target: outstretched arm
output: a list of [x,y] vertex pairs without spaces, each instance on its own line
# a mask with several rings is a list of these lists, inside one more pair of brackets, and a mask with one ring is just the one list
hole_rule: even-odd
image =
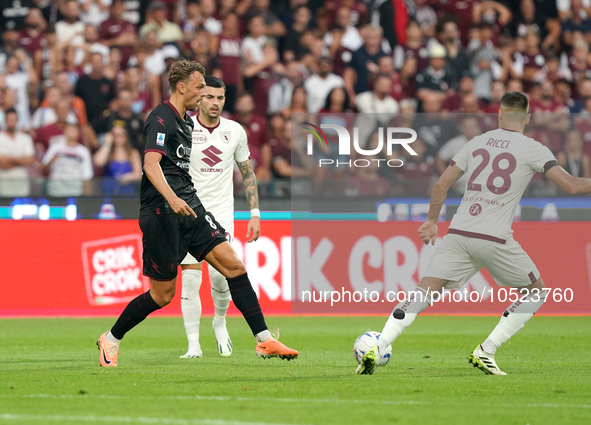
[[[254,172],[253,172],[251,160],[249,158],[245,161],[237,163],[237,164],[242,175],[246,198],[251,211],[259,209],[259,202],[257,182]],[[256,241],[260,235],[260,217],[254,216],[252,215],[248,225],[246,237],[248,242]]]
[[438,234],[437,223],[440,212],[447,195],[449,188],[465,173],[455,164],[447,167],[447,168],[435,184],[432,191],[430,202],[430,207],[427,220],[418,230],[418,232],[422,240],[426,244],[430,243],[434,244]]
[[571,175],[560,166],[554,166],[546,172],[546,177],[570,195],[574,195],[587,194],[591,193],[591,179],[574,177]]

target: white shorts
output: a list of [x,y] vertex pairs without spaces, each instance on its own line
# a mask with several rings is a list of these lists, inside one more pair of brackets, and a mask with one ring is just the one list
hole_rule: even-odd
[[[227,240],[231,243],[233,239],[234,231],[234,222],[232,221],[218,221],[222,226],[225,229],[226,233],[225,235]],[[181,263],[182,264],[196,264],[200,263],[190,254],[188,252],[186,256]]]
[[452,289],[458,289],[482,268],[486,268],[499,286],[506,286],[518,288],[528,286],[540,279],[540,274],[532,260],[519,244],[513,238],[507,239],[505,244],[481,239],[453,234],[447,234],[431,258],[426,269],[424,276],[444,279],[449,281],[445,288]]

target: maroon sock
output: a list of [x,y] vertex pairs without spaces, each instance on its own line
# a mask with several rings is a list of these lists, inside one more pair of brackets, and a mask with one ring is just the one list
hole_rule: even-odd
[[111,330],[111,334],[118,339],[122,339],[125,334],[145,319],[151,313],[161,308],[153,299],[148,291],[132,300],[126,307]]
[[227,279],[233,302],[245,318],[254,335],[268,329],[258,300],[246,273],[245,274],[232,278]]

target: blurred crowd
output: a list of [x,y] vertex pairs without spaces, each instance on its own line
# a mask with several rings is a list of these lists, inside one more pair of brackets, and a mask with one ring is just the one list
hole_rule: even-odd
[[[530,98],[530,111],[535,113],[527,133],[549,147],[572,175],[591,177],[590,163],[591,145],[591,0],[325,0],[0,0],[0,196],[28,196],[32,189],[29,180],[42,179],[44,194],[51,196],[79,196],[84,194],[135,195],[141,174],[142,131],[144,119],[154,107],[170,95],[166,71],[180,56],[197,60],[228,86],[224,115],[241,123],[247,132],[254,169],[266,195],[289,195],[291,179],[307,182],[316,195],[379,196],[425,196],[450,159],[471,137],[493,127],[500,100],[506,91],[524,91]],[[378,128],[393,124],[415,128],[420,138],[412,145],[418,156],[409,156],[403,151],[377,154],[375,159],[402,160],[405,166],[393,169],[376,160],[366,167],[318,166],[318,159],[348,161],[339,153],[337,141],[329,135],[327,144],[316,146],[313,157],[305,152],[306,134],[291,129],[302,122],[360,127],[359,143],[365,150],[377,146],[381,137]],[[554,194],[541,179],[534,179],[529,195]],[[361,123],[352,113],[367,114]]]

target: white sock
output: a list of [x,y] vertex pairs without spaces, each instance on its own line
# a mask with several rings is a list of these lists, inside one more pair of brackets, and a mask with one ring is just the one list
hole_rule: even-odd
[[211,280],[211,292],[215,311],[214,322],[225,324],[225,318],[229,305],[231,297],[227,280],[222,274],[212,267],[209,267],[209,269]]
[[119,344],[121,341],[121,340],[114,337],[110,331],[106,334],[105,338],[108,339],[106,340],[114,344],[119,345]]
[[524,327],[527,322],[532,318],[534,314],[544,303],[546,295],[546,290],[540,293],[527,295],[523,300],[519,300],[510,305],[501,318],[498,324],[485,341],[481,344],[483,350],[487,353],[494,355],[498,348]]
[[191,269],[182,270],[182,282],[181,305],[182,313],[186,332],[190,347],[192,342],[199,342],[199,326],[202,309],[199,295],[199,291],[202,280],[202,271]]
[[385,352],[386,348],[396,340],[406,328],[413,322],[417,315],[428,307],[431,302],[431,297],[426,291],[421,288],[417,288],[415,292],[410,292],[409,296],[407,301],[400,302],[394,309],[383,329],[377,345],[381,353]]
[[272,338],[272,336],[269,331],[270,330],[265,330],[255,335],[255,338],[258,343],[264,342],[267,340]]

